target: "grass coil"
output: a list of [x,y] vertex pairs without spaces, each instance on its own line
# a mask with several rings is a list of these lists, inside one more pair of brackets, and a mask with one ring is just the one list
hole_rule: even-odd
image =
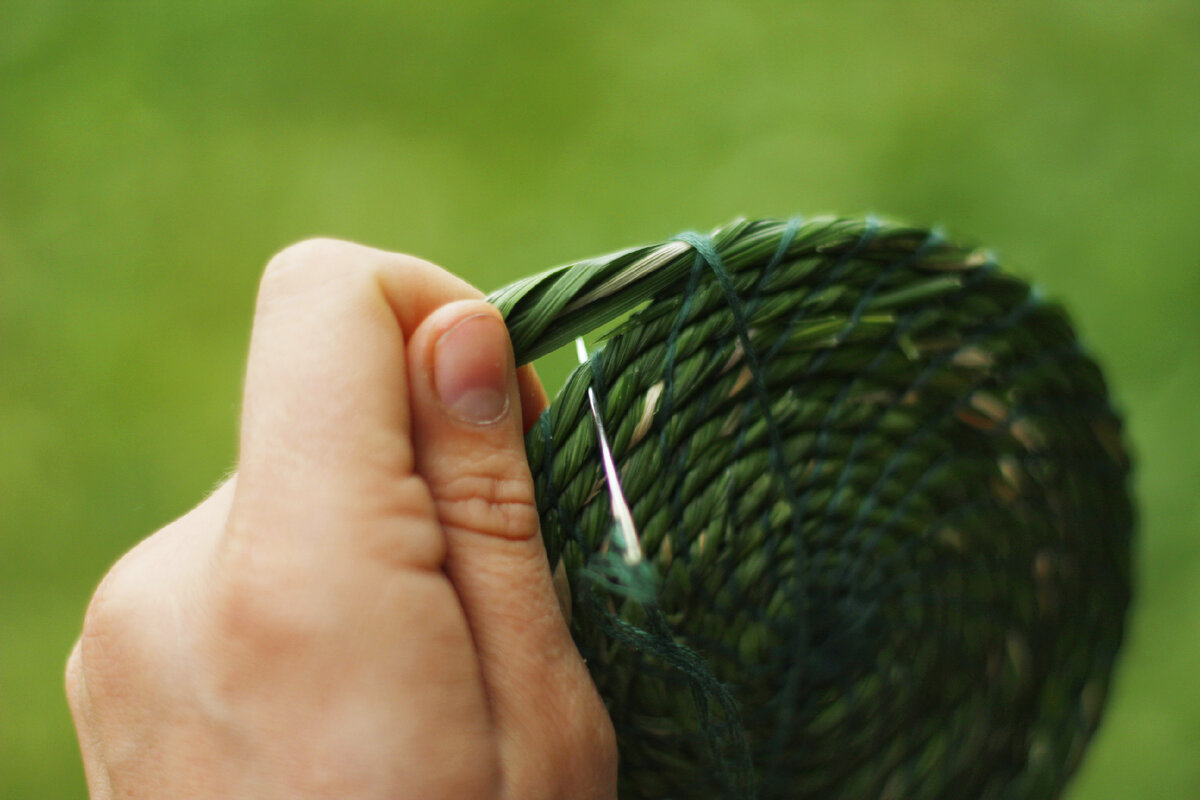
[[[1130,601],[1133,512],[1121,419],[1112,407],[1101,371],[1080,346],[1065,311],[998,267],[986,252],[960,247],[929,231],[881,221],[830,219],[737,221],[706,235],[691,234],[552,270],[501,289],[488,298],[506,314],[519,364],[623,317],[575,372],[526,439],[548,553],[571,587],[571,630],[614,721],[620,748],[619,792],[623,800],[745,798],[1006,798],[1034,800],[1059,796],[1099,724]],[[645,559],[631,564],[618,549],[587,391],[594,388]]]

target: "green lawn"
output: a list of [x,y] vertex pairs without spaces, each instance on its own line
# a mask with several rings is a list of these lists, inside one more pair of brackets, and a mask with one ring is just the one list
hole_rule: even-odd
[[[426,256],[488,289],[561,262],[749,215],[880,212],[991,245],[1006,265],[1066,301],[1128,415],[1140,496],[1139,593],[1109,715],[1070,795],[1073,800],[1200,797],[1200,413],[1200,3],[1179,2],[709,2],[345,2],[251,0],[181,3],[0,0],[0,797],[81,797],[85,788],[61,688],[61,671],[91,590],[116,556],[198,500],[233,465],[240,376],[258,270],[276,249],[301,237],[332,235]],[[562,377],[568,357],[551,357],[543,372],[549,386]]]

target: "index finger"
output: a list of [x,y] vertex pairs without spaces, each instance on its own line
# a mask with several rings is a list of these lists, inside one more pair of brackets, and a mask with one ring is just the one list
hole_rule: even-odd
[[[233,516],[253,516],[256,536],[285,531],[290,540],[343,528],[346,521],[379,517],[433,518],[421,480],[415,479],[404,340],[429,313],[449,301],[481,297],[481,293],[460,279],[424,260],[333,240],[315,240],[290,247],[271,260],[262,280],[255,316],[244,393],[238,489]],[[440,562],[441,543],[410,536],[402,549],[415,546],[412,558]]]

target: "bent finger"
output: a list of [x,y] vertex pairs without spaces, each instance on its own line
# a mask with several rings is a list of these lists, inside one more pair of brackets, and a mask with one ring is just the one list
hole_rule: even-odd
[[[292,550],[303,545],[327,545],[423,566],[439,564],[445,550],[436,526],[409,524],[434,517],[424,484],[414,476],[404,341],[430,311],[451,300],[478,297],[479,292],[451,274],[420,259],[333,240],[317,240],[290,247],[272,260],[264,275],[259,294],[246,377],[237,496],[232,517],[262,541],[276,535],[280,540],[262,543]],[[361,540],[346,542],[341,537],[358,535]],[[354,520],[381,524],[351,525]],[[326,546],[314,549],[325,557]]]

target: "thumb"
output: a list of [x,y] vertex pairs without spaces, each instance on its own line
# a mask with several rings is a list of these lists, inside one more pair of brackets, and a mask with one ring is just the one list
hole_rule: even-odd
[[448,548],[445,566],[468,620],[509,772],[506,782],[511,796],[522,796],[521,784],[547,779],[524,771],[521,764],[556,764],[577,791],[573,796],[593,796],[594,787],[606,785],[615,762],[612,727],[563,620],[540,533],[533,484],[524,450],[520,391],[510,341],[499,311],[481,300],[454,301],[427,316],[408,344],[415,467],[429,487]]

